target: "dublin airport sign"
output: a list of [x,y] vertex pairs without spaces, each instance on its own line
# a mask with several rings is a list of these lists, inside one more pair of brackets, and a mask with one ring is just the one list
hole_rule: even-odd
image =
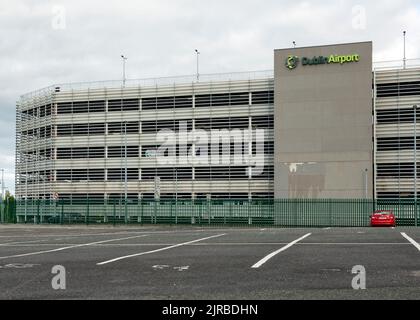
[[307,57],[303,57],[301,58],[297,56],[291,55],[287,57],[285,65],[288,69],[292,70],[296,68],[301,61],[302,66],[318,65],[333,64],[341,64],[341,65],[349,63],[355,63],[359,62],[360,58],[360,54],[353,54],[351,55],[341,55],[319,56],[315,56],[311,58]]

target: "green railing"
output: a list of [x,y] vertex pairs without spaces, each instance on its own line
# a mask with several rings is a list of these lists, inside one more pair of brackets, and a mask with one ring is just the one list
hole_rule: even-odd
[[86,199],[82,200],[21,200],[9,204],[4,209],[4,218],[2,222],[15,223],[58,224],[149,224],[219,226],[307,227],[358,227],[369,226],[371,213],[376,210],[384,209],[393,211],[397,218],[397,225],[404,226],[419,226],[419,209],[413,200],[392,199],[378,200],[352,199],[348,200],[328,199],[309,199],[225,200],[128,200],[111,200]]
[[17,222],[16,213],[16,204],[14,199],[12,198],[6,198],[6,199],[0,202],[0,223],[15,223]]

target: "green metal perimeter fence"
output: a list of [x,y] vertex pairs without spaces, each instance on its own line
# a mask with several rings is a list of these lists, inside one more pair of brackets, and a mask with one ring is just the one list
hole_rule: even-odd
[[82,201],[78,200],[21,200],[2,206],[2,222],[17,223],[52,224],[157,224],[180,225],[224,226],[305,227],[348,227],[369,226],[371,213],[376,210],[392,210],[397,218],[397,226],[419,226],[419,203],[415,204],[413,200],[370,200],[358,199],[346,200],[326,199],[248,200],[148,200],[107,200],[87,199]]
[[14,199],[12,198],[7,198],[3,200],[0,197],[0,223],[15,223],[17,222],[16,213],[16,204]]

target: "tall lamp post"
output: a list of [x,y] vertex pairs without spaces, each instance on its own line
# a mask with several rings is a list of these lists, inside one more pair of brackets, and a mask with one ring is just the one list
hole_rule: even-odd
[[0,202],[2,203],[5,196],[5,191],[4,193],[5,188],[4,181],[4,173],[5,169],[2,168],[0,169],[2,174],[1,177],[1,198]]
[[121,55],[121,57],[123,60],[123,87],[125,87],[126,79],[126,61],[128,58],[123,55]]
[[418,106],[414,104],[413,108],[414,114],[414,190],[415,210],[415,226],[417,226],[417,218],[418,214],[417,209],[417,112]]
[[127,168],[127,121],[125,121],[124,124],[124,196],[125,202],[124,200],[125,206],[125,221],[127,224],[127,189],[128,185]]
[[4,186],[4,169],[0,169],[2,173],[1,182],[1,191],[0,208],[0,223],[3,223],[4,221],[4,212],[3,208],[4,196],[4,191],[5,187]]
[[124,125],[124,196],[126,202],[127,200],[127,185],[128,181],[127,172],[127,123],[125,120]]
[[403,56],[403,68],[406,69],[406,31],[403,31],[404,45],[403,52],[404,50],[403,54],[404,58]]
[[200,52],[196,49],[195,48],[196,56],[196,73],[197,83],[199,80],[199,58]]

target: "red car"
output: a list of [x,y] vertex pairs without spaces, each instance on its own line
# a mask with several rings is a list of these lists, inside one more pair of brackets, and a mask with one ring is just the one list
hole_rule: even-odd
[[370,218],[371,218],[371,226],[373,227],[380,226],[384,226],[395,227],[396,225],[396,220],[395,216],[392,211],[388,210],[378,210],[373,213]]

